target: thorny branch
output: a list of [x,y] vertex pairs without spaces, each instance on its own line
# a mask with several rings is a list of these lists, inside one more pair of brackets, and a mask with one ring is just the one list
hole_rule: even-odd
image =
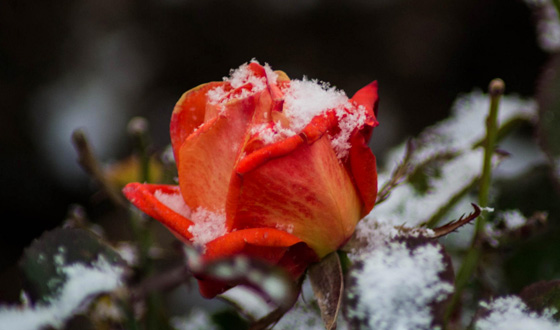
[[462,216],[457,220],[452,221],[442,226],[433,229],[434,233],[433,238],[438,238],[446,235],[454,231],[477,218],[481,214],[481,210],[479,206],[473,203],[470,203],[475,210],[466,217]]

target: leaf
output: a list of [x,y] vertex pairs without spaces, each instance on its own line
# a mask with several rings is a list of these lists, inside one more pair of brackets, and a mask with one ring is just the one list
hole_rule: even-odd
[[[553,280],[549,281],[543,281],[535,283],[525,288],[521,291],[520,296],[529,307],[534,310],[540,312],[547,308],[555,308],[558,312],[560,309],[560,280]],[[556,312],[555,317],[556,320],[560,320],[560,313]]]
[[60,269],[65,266],[77,263],[90,265],[102,255],[110,264],[121,265],[126,265],[118,253],[91,232],[83,229],[69,228],[58,228],[43,234],[26,249],[20,262],[20,266],[24,275],[24,289],[33,301],[41,301],[45,302],[55,297],[66,280],[66,276]]
[[556,180],[557,188],[560,188],[560,152],[560,119],[560,95],[558,92],[560,89],[560,54],[556,54],[550,61],[546,70],[544,70],[539,82],[539,91],[537,95],[537,99],[539,106],[538,136],[541,145],[549,157],[555,170],[552,171]]
[[337,253],[333,252],[327,256],[320,262],[309,267],[309,278],[321,312],[321,316],[327,330],[336,329],[336,323],[342,300],[344,285],[344,281],[340,259]]

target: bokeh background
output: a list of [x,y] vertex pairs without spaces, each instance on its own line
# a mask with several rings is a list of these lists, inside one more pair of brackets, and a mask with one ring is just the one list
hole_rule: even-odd
[[457,95],[486,87],[491,78],[500,77],[505,80],[508,92],[531,97],[547,56],[537,45],[532,13],[523,1],[511,0],[416,1],[412,0],[258,0],[248,1],[186,0],[110,0],[54,1],[2,0],[0,4],[0,196],[2,226],[0,230],[0,283],[13,283],[0,286],[0,301],[14,301],[19,293],[17,261],[24,247],[46,230],[61,224],[71,204],[82,204],[94,222],[112,207],[95,198],[96,187],[76,163],[76,154],[70,142],[71,132],[78,127],[85,129],[100,159],[108,163],[130,154],[131,144],[126,128],[129,119],[139,115],[149,119],[154,149],[162,149],[169,143],[168,124],[173,106],[183,92],[201,83],[221,79],[232,69],[254,58],[286,72],[295,79],[305,76],[330,82],[350,95],[375,78],[380,84],[380,125],[375,131],[371,146],[381,159],[387,149],[446,116]]

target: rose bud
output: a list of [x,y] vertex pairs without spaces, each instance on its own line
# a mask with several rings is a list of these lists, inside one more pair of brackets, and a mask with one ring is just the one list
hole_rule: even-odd
[[[360,89],[350,100],[343,92],[322,83],[308,80],[290,80],[284,72],[271,70],[269,66],[253,62],[243,65],[223,81],[204,84],[188,91],[180,98],[173,112],[170,125],[171,140],[178,171],[179,186],[130,183],[122,191],[134,205],[169,228],[175,235],[186,243],[201,247],[204,262],[240,255],[261,259],[280,266],[296,279],[313,263],[344,245],[354,232],[357,222],[373,208],[377,193],[377,178],[375,158],[367,143],[377,122],[377,81]],[[201,278],[199,282],[202,295],[212,297],[228,289],[229,284]]]

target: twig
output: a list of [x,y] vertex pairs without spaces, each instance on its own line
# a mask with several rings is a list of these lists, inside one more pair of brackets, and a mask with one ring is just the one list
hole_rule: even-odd
[[409,164],[410,159],[415,149],[415,147],[412,139],[407,141],[404,158],[403,159],[392,172],[390,180],[383,185],[378,194],[376,202],[377,205],[385,201],[390,195],[391,191],[403,181],[408,175],[411,171],[411,167]]
[[94,154],[86,136],[82,130],[78,129],[73,132],[72,137],[72,141],[78,154],[78,162],[87,173],[98,182],[109,198],[115,204],[126,209],[127,204],[124,198],[107,180]]

